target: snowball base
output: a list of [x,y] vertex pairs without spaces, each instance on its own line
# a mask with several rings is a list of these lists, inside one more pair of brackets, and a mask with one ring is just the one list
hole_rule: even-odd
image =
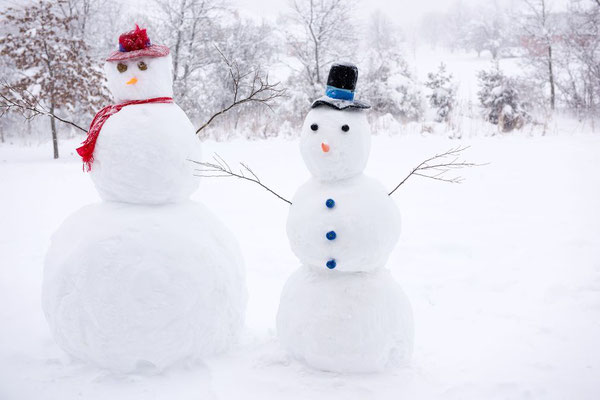
[[325,271],[312,267],[302,266],[290,277],[283,290],[277,317],[277,330],[280,341],[292,356],[314,368],[335,372],[355,373],[378,372],[392,366],[406,363],[412,354],[413,338],[412,311],[408,300],[387,269],[379,269],[373,272],[346,273],[337,271]]
[[46,258],[43,287],[43,308],[55,340],[65,351],[74,357],[116,372],[130,372],[148,368],[160,370],[179,361],[198,358],[225,350],[238,338],[243,326],[246,298],[242,260],[235,238],[203,205],[188,202],[159,206],[148,206],[109,202],[84,207],[69,217],[54,235]]

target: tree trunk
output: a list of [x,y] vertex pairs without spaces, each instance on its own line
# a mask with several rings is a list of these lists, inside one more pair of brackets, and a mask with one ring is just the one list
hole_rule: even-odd
[[555,108],[555,86],[553,68],[552,50],[552,46],[550,44],[548,47],[548,70],[549,74],[550,92],[550,101],[551,109],[554,110]]
[[[54,159],[59,159],[58,143],[56,126],[54,117],[49,116],[50,120],[51,126],[53,145]],[[54,106],[52,104],[50,111],[53,115],[54,111]]]

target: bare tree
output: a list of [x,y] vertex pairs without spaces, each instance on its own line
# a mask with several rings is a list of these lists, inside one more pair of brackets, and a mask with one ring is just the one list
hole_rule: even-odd
[[291,5],[291,12],[287,15],[286,20],[291,22],[302,33],[298,34],[291,29],[287,41],[292,55],[301,65],[301,73],[308,84],[312,87],[321,87],[324,83],[326,68],[334,61],[339,58],[349,58],[357,48],[357,42],[351,16],[355,4],[353,0],[292,0]]
[[562,42],[559,48],[561,55],[557,60],[557,64],[560,70],[556,80],[557,87],[568,106],[577,113],[579,117],[588,116],[592,118],[600,112],[600,5],[593,0],[572,0],[568,7],[567,22],[567,31],[562,37]]
[[532,75],[541,77],[549,85],[550,96],[549,100],[551,109],[554,110],[556,102],[556,85],[554,51],[554,44],[560,35],[559,30],[561,24],[557,20],[557,15],[551,13],[549,0],[521,0],[526,7],[520,19],[521,37],[521,44],[527,50],[526,62],[530,65]]
[[155,0],[160,12],[157,16],[157,26],[161,36],[166,39],[166,43],[170,48],[173,61],[173,80],[174,90],[178,103],[189,113],[194,117],[197,109],[197,100],[200,95],[200,87],[199,82],[205,77],[202,73],[208,66],[219,62],[219,58],[212,51],[212,44],[219,39],[220,32],[221,12],[226,10],[222,1],[218,0]]

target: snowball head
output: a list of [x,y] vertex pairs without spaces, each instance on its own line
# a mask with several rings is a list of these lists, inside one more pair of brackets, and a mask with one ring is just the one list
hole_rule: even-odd
[[314,368],[333,372],[352,373],[378,372],[389,367],[405,364],[411,356],[413,344],[413,325],[411,308],[406,296],[386,268],[373,273],[335,273],[302,266],[288,280],[282,292],[277,318],[277,333],[282,344],[292,356]]
[[190,121],[182,110],[175,104],[152,103],[126,106],[107,120],[103,126],[96,143],[91,174],[92,179],[100,195],[104,200],[146,204],[159,204],[187,199],[198,187],[199,179],[194,176],[194,165],[189,159],[200,160],[200,142]]
[[319,180],[330,181],[347,178],[362,173],[367,163],[370,150],[370,129],[365,112],[357,109],[338,110],[327,106],[321,106],[312,109],[306,117],[302,130],[300,144],[301,152],[306,165],[313,176]]
[[120,103],[133,100],[141,100],[159,97],[173,97],[172,78],[173,71],[172,62],[172,57],[169,55],[164,57],[146,57],[120,61],[109,61],[105,63],[105,74],[107,78],[108,87],[111,92],[116,103]]
[[119,203],[104,203],[86,206],[68,218],[54,235],[46,258],[43,287],[43,309],[56,342],[73,357],[116,372],[159,370],[182,360],[192,360],[223,351],[236,341],[242,329],[247,295],[242,260],[236,240],[224,226],[202,205],[188,202],[158,206],[148,206]]
[[384,188],[377,180],[361,174],[355,177],[339,181],[327,182],[311,179],[299,189],[292,200],[287,223],[287,234],[292,250],[302,263],[324,269],[328,268],[328,261],[335,260],[335,271],[370,271],[384,266],[397,242],[400,234],[400,217],[397,207]]

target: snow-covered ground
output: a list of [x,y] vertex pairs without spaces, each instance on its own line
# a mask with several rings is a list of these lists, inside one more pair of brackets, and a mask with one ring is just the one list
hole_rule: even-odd
[[[205,179],[193,198],[209,206],[238,236],[246,260],[249,294],[246,334],[237,349],[201,364],[177,368],[156,376],[115,376],[68,359],[52,341],[39,304],[44,254],[51,234],[66,216],[85,205],[99,200],[92,184],[72,150],[77,141],[63,143],[61,160],[49,160],[50,144],[38,148],[0,145],[0,400],[43,399],[345,399],[597,399],[600,394],[600,179],[599,169],[600,137],[596,135],[566,135],[532,138],[515,135],[510,137],[470,138],[460,142],[432,136],[375,136],[368,171],[391,189],[409,169],[425,157],[460,144],[470,145],[468,159],[491,164],[464,172],[465,182],[459,186],[413,178],[394,195],[403,217],[402,239],[390,258],[389,267],[412,301],[415,319],[415,350],[412,366],[378,375],[347,376],[311,370],[288,358],[276,340],[274,322],[282,285],[299,263],[292,254],[285,235],[287,205],[259,187],[230,179]],[[230,162],[246,161],[265,182],[289,198],[307,177],[295,140],[205,142],[204,158],[217,151]]]

